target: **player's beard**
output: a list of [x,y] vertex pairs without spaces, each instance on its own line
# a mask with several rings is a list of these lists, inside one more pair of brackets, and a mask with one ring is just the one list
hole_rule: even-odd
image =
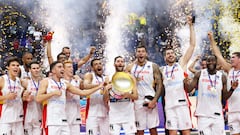
[[123,66],[118,66],[120,67],[116,67],[116,71],[119,72],[123,72],[124,68]]

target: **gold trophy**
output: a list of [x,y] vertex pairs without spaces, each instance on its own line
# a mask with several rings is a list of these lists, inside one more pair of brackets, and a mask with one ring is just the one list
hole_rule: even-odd
[[131,93],[134,86],[134,82],[130,75],[128,73],[122,72],[117,72],[113,75],[112,80],[112,84],[113,88],[110,92],[111,95],[117,99],[121,99],[122,98],[122,94],[127,92]]

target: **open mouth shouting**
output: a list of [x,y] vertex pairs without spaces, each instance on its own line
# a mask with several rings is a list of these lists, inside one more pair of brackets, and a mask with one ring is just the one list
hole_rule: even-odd
[[61,70],[60,73],[60,74],[63,78],[64,74],[64,70]]
[[96,71],[97,76],[98,75],[102,75],[102,67],[98,67]]
[[13,71],[14,75],[18,75],[19,71],[18,69],[14,69]]
[[139,56],[138,59],[139,62],[144,62],[145,61],[145,57],[143,56]]

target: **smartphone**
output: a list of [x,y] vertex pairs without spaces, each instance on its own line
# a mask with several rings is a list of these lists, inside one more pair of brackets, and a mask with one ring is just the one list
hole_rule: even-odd
[[192,16],[192,23],[195,23],[195,20],[196,16]]
[[195,11],[193,9],[192,14],[192,23],[195,23],[196,15]]

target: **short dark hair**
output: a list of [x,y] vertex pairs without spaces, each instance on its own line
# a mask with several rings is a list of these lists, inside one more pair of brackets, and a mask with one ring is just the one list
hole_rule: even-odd
[[93,58],[95,59],[91,60],[90,64],[92,68],[93,65],[93,62],[98,60],[102,60],[99,58]]
[[207,61],[207,59],[208,58],[204,57],[200,60],[203,61]]
[[31,54],[33,53],[26,51],[24,53],[23,51],[22,57],[26,56],[25,55],[29,54],[33,55]]
[[166,51],[171,50],[173,50],[173,47],[171,46],[169,46],[165,48],[163,52],[163,56],[166,56]]
[[54,61],[54,62],[50,64],[50,71],[51,73],[53,69],[58,63],[62,63],[58,61]]
[[208,56],[207,56],[206,60],[210,59],[208,58],[210,57],[214,57],[216,60],[217,62],[217,56],[213,54]]
[[10,66],[10,63],[13,62],[18,62],[20,65],[20,62],[18,58],[16,57],[9,57],[7,60],[6,66]]
[[118,56],[114,58],[114,62],[117,62],[115,61],[119,58],[124,58],[122,56]]
[[239,59],[240,57],[240,52],[233,52],[232,55],[236,55]]
[[57,56],[57,60],[59,60],[61,55],[67,56],[65,54],[61,52],[61,54],[60,52]]
[[147,49],[146,46],[142,45],[138,45],[140,46],[137,46],[136,50],[140,48],[144,48],[146,51],[147,53]]
[[39,62],[35,61],[30,62],[28,65],[30,69],[32,64],[36,64],[40,65]]
[[62,48],[62,53],[64,49],[71,49],[67,46],[66,46]]

